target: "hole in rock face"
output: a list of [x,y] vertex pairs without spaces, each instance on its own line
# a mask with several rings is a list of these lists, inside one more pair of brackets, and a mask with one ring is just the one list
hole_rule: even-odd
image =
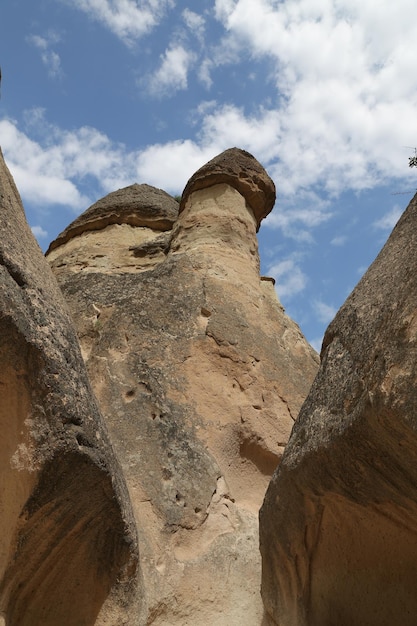
[[92,448],[93,446],[92,444],[83,433],[77,433],[76,436],[77,441],[80,446],[82,446]]
[[135,398],[136,394],[135,390],[133,389],[129,389],[129,390],[125,392],[125,401],[129,403]]
[[172,478],[172,473],[169,469],[164,467],[163,469],[162,467],[162,473],[163,479],[168,481],[169,480]]
[[180,506],[186,507],[186,503],[184,497],[179,493],[177,493],[176,496],[176,503]]

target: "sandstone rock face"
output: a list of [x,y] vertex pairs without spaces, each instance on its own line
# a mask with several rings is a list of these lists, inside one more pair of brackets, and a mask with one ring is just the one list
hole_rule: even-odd
[[398,223],[382,251],[331,323],[324,338],[320,370],[294,428],[282,462],[271,483],[261,510],[260,527],[263,568],[263,598],[272,623],[282,626],[364,626],[415,625],[417,612],[417,545],[415,539],[417,527],[417,417],[416,413],[417,341],[417,284],[416,280],[417,202],[416,196]]
[[[84,231],[58,246],[52,245],[48,258],[72,312],[91,381],[107,423],[111,439],[125,475],[136,519],[147,606],[146,624],[170,626],[224,626],[261,625],[263,612],[260,594],[260,558],[258,546],[258,512],[267,484],[283,453],[292,425],[316,372],[319,359],[279,304],[271,281],[260,279],[256,232],[259,217],[268,209],[260,205],[258,218],[243,195],[230,183],[214,182],[194,188],[190,182],[182,198],[181,211],[170,232],[162,234],[150,225],[112,224],[97,232]],[[244,157],[263,182],[265,198],[274,193],[272,182],[252,156]],[[230,171],[236,171],[235,151],[229,151],[224,161]],[[129,625],[138,611],[133,602],[127,610]],[[256,181],[245,180],[246,186],[256,188]]]
[[108,440],[105,428],[90,388],[75,332],[58,286],[26,222],[19,195],[0,152],[0,429],[0,613],[7,626],[93,626],[102,607],[106,605],[106,614],[115,616],[108,624],[120,624],[120,610],[140,589],[134,581],[138,581],[136,531],[124,481]]

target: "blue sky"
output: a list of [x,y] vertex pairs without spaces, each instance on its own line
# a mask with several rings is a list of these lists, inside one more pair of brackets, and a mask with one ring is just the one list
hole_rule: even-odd
[[28,220],[43,249],[82,211],[104,194],[134,182],[153,184],[175,195],[180,193],[194,171],[224,149],[235,146],[248,150],[266,167],[277,187],[277,204],[258,232],[263,274],[275,276],[278,297],[316,350],[328,323],[379,251],[413,194],[397,193],[416,189],[417,171],[407,167],[417,142],[417,71],[417,3],[413,0],[240,0],[201,0],[197,3],[164,0],[4,0],[0,26],[0,61],[3,75],[0,108],[0,145],[22,196]]

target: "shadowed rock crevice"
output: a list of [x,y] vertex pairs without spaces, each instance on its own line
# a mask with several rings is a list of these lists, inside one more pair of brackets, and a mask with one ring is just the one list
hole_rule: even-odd
[[16,283],[20,287],[24,287],[26,284],[26,280],[22,271],[11,259],[6,257],[0,253],[0,264],[6,269],[10,276]]
[[315,550],[311,555],[311,566],[314,573],[311,579],[307,624],[330,626],[336,623],[341,626],[366,623],[373,626],[398,624],[409,626],[414,625],[417,608],[415,589],[417,577],[417,550],[416,546],[417,528],[415,520],[417,509],[415,503],[409,502],[407,508],[401,508],[391,503],[376,504],[372,506],[359,506],[354,502],[335,496],[323,501],[323,514],[318,532],[318,538]]
[[[417,573],[416,524],[417,500],[415,457],[416,435],[410,430],[389,426],[396,421],[395,413],[382,415],[369,405],[363,411],[363,422],[351,426],[348,434],[335,435],[331,445],[310,451],[305,456],[302,473],[291,472],[281,478],[279,499],[272,503],[268,494],[261,512],[261,548],[263,556],[263,591],[267,607],[274,617],[272,624],[320,626],[363,624],[388,626],[394,623],[412,625],[415,620],[416,601],[414,592]],[[264,537],[270,516],[289,518],[285,530],[281,528],[278,543],[272,544]]]
[[33,458],[34,452],[27,422],[31,406],[31,395],[28,380],[29,376],[27,364],[27,345],[10,323],[0,323],[0,427],[2,435],[0,442],[0,499],[1,505],[0,528],[0,571],[3,576],[7,567],[10,551],[14,549],[14,539],[19,516],[36,482],[36,464]]

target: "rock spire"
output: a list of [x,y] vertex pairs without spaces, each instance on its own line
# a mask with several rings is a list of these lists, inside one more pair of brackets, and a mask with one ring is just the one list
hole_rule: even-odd
[[236,148],[231,148],[219,154],[195,172],[188,182],[183,193],[180,205],[180,212],[183,210],[189,195],[200,189],[205,189],[220,184],[226,184],[234,188],[243,196],[253,212],[258,230],[262,219],[268,215],[274,206],[276,196],[274,183],[265,170],[251,154],[244,150]]

